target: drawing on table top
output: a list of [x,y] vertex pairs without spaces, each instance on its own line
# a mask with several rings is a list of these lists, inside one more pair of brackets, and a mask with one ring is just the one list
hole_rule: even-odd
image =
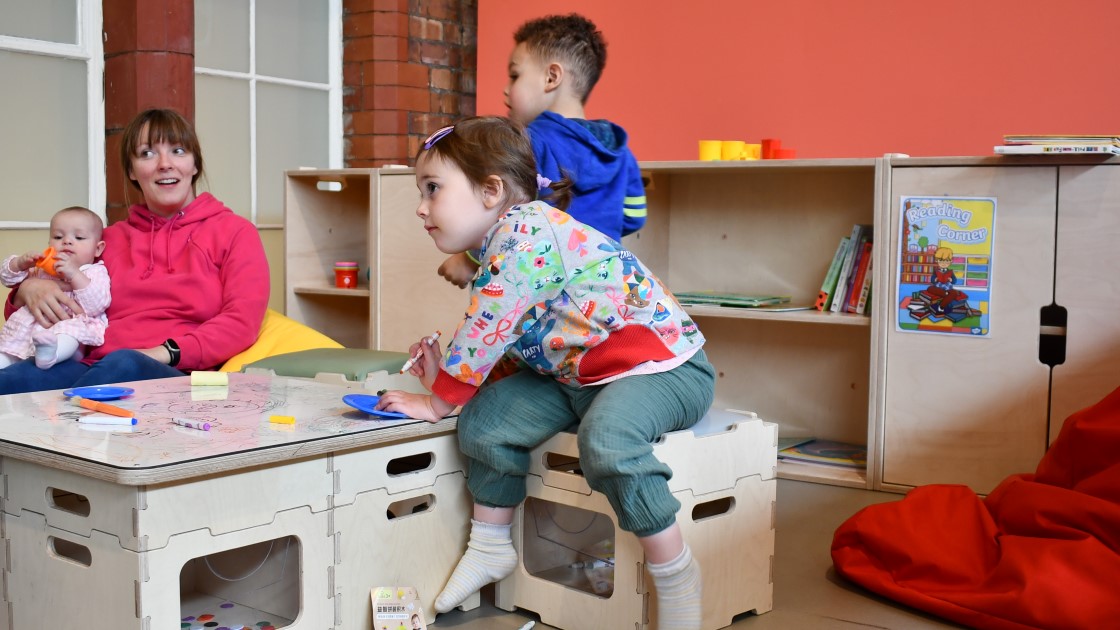
[[[78,422],[78,418],[93,412],[72,406],[57,390],[3,397],[6,404],[0,405],[0,441],[37,448],[122,468],[144,468],[360,432],[417,422],[411,419],[377,419],[343,404],[342,397],[353,390],[338,385],[273,376],[233,373],[228,388],[190,386],[189,376],[129,383],[136,391],[132,396],[114,402],[119,406],[134,412],[139,424],[131,426],[95,425]],[[209,432],[173,424],[172,417],[210,423]],[[296,423],[282,426],[268,422],[271,414],[296,417]],[[222,399],[211,399],[216,390],[227,391]]]

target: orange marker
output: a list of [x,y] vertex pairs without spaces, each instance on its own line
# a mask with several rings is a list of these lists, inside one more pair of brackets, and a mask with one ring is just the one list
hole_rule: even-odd
[[134,417],[133,412],[113,405],[77,396],[74,396],[69,399],[71,403],[87,409],[116,416],[130,418]]

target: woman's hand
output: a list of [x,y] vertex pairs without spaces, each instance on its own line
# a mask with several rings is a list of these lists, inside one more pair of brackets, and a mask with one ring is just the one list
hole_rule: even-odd
[[398,390],[385,391],[381,396],[375,409],[402,413],[412,418],[435,423],[453,411],[455,406],[434,395],[410,393]]
[[83,314],[84,310],[75,299],[65,293],[56,281],[39,278],[27,278],[16,290],[16,294],[13,304],[18,307],[22,306],[26,307],[37,323],[44,328],[49,328],[61,321],[72,318],[67,308],[75,314]]
[[137,349],[136,351],[141,353],[158,362],[168,365],[170,364],[171,358],[169,350],[162,344],[153,348]]

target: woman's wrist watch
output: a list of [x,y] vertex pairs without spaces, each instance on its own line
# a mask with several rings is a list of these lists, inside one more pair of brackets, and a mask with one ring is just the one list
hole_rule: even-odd
[[174,340],[169,338],[161,345],[169,352],[170,358],[168,365],[174,367],[179,363],[181,356],[181,352],[179,346]]

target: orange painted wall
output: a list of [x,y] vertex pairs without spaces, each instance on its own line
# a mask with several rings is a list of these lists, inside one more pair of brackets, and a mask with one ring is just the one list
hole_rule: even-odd
[[504,114],[503,93],[513,30],[526,19],[552,13],[578,12],[594,20],[607,37],[609,54],[605,74],[588,101],[588,116],[613,119],[630,131],[632,147],[640,160],[696,159],[698,139],[756,140],[775,136],[803,157],[868,157],[896,151],[913,155],[989,155],[1004,133],[1120,134],[1120,87],[1115,29],[1120,22],[1120,0],[943,0],[935,3],[906,0],[479,0],[477,110],[481,114]]

